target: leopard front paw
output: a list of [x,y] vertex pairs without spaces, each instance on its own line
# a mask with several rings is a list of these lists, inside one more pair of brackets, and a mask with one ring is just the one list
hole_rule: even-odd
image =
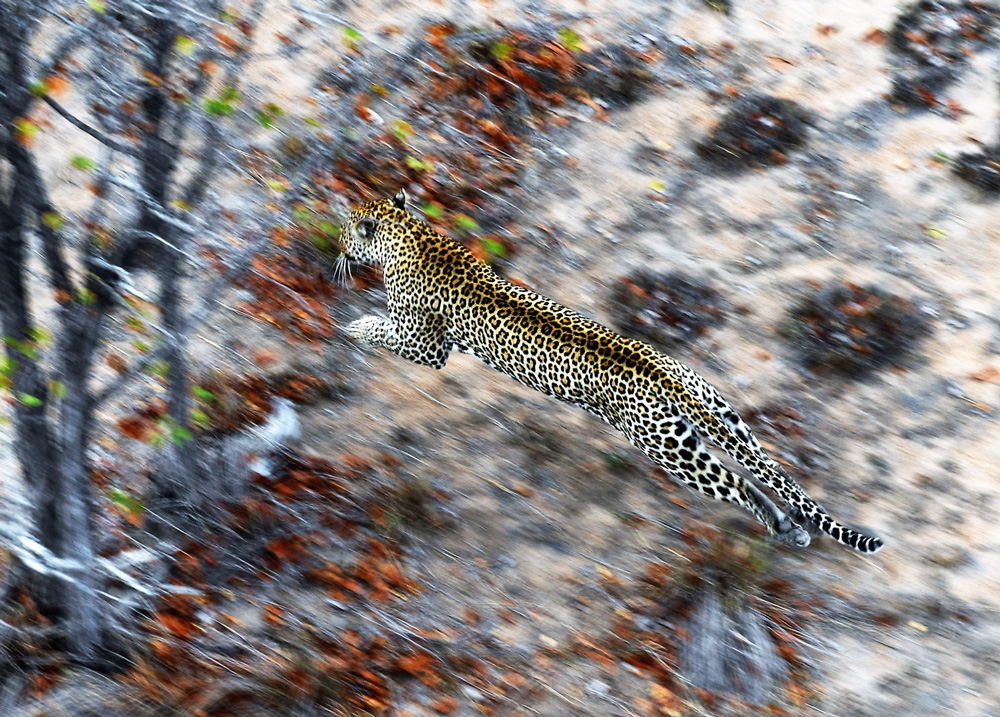
[[360,343],[371,346],[377,345],[377,339],[378,333],[385,320],[379,317],[373,316],[369,316],[351,322],[346,328],[345,331],[351,338]]

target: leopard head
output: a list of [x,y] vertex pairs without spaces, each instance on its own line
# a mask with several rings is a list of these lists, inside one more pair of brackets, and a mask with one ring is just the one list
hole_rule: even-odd
[[342,253],[350,260],[372,265],[381,265],[385,263],[390,242],[399,235],[399,229],[407,222],[414,222],[406,210],[407,194],[401,189],[392,199],[372,200],[356,207],[352,210],[343,226],[340,239]]

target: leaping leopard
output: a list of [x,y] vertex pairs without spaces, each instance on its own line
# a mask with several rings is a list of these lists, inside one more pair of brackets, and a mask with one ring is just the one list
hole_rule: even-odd
[[[650,458],[696,491],[749,509],[778,539],[804,548],[811,540],[802,524],[860,552],[873,554],[883,546],[882,539],[859,532],[834,521],[768,454],[735,410],[710,383],[686,366],[642,342],[621,335],[537,293],[505,281],[461,245],[407,212],[404,190],[391,199],[369,201],[353,209],[343,227],[341,238],[343,254],[349,260],[382,266],[388,302],[388,318],[370,316],[350,323],[346,332],[357,341],[390,350],[405,359],[438,369],[444,367],[452,349],[467,351],[494,368],[538,391],[584,408],[608,421]],[[787,516],[751,481],[734,472],[708,451],[704,440],[713,442],[786,503]]]

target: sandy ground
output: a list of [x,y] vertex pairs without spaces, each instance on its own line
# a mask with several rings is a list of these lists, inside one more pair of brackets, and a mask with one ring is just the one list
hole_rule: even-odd
[[[887,549],[866,560],[819,538],[807,551],[781,550],[776,560],[844,607],[841,618],[813,623],[807,650],[822,697],[802,715],[1000,715],[1000,536],[996,529],[1000,504],[1000,384],[972,379],[974,373],[1000,365],[1000,207],[930,160],[937,150],[952,154],[995,140],[998,124],[997,53],[979,54],[950,93],[967,111],[957,119],[892,107],[886,100],[891,59],[883,45],[863,41],[872,28],[888,29],[899,8],[891,1],[736,0],[731,15],[721,15],[696,0],[589,3],[446,2],[424,5],[377,1],[343,11],[353,26],[374,38],[386,24],[411,32],[428,18],[459,18],[467,25],[532,16],[570,25],[595,45],[639,21],[706,51],[690,71],[797,101],[818,115],[806,147],[784,166],[726,177],[704,172],[694,160],[691,144],[722,114],[723,105],[683,73],[639,104],[610,114],[606,122],[582,119],[560,141],[564,157],[542,152],[533,157],[522,227],[545,225],[561,240],[559,249],[539,231],[526,235],[511,271],[539,291],[602,320],[609,320],[610,286],[635,267],[681,271],[706,279],[747,312],[733,315],[711,336],[677,352],[742,409],[793,404],[804,414],[825,467],[812,472],[805,487],[837,517],[869,527],[887,539]],[[527,650],[607,628],[614,606],[592,594],[601,568],[629,580],[650,560],[664,559],[670,528],[686,521],[725,522],[736,510],[678,492],[690,509],[678,509],[648,477],[650,465],[615,431],[585,413],[531,392],[466,356],[454,356],[440,373],[386,355],[356,350],[337,338],[338,372],[357,387],[351,399],[304,410],[305,447],[318,454],[394,451],[413,460],[413,476],[447,487],[454,524],[414,547],[445,608],[497,609],[517,602],[528,617],[495,626],[496,639]],[[884,371],[863,383],[814,376],[801,369],[774,329],[805,281],[834,278],[878,285],[916,300],[935,318],[919,364],[906,372]],[[646,691],[645,680],[623,668],[614,677],[581,663],[554,668],[546,678],[554,694],[536,708],[540,714],[628,715],[630,700]],[[341,50],[337,42],[299,55],[294,73],[275,51],[273,32],[286,31],[289,21],[280,4],[269,12],[253,74],[256,94],[287,107],[309,94],[317,75]],[[802,230],[817,196],[835,209],[819,234]],[[52,156],[61,184],[53,191],[58,202],[81,190],[62,159]],[[623,454],[635,465],[619,474],[606,469],[601,452]],[[349,318],[378,305],[377,294],[342,307]],[[255,326],[234,329],[280,348],[280,339]],[[660,159],[643,160],[639,144],[668,147]],[[659,520],[632,527],[616,517],[630,512]],[[666,185],[664,198],[649,189],[653,179]],[[198,356],[211,363],[214,349],[202,344]]]

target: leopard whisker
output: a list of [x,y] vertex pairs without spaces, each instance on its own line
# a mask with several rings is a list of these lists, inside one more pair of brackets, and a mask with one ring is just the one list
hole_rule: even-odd
[[349,261],[345,254],[341,254],[337,259],[334,265],[334,279],[337,285],[343,288],[348,286],[347,276],[349,271],[348,266]]

